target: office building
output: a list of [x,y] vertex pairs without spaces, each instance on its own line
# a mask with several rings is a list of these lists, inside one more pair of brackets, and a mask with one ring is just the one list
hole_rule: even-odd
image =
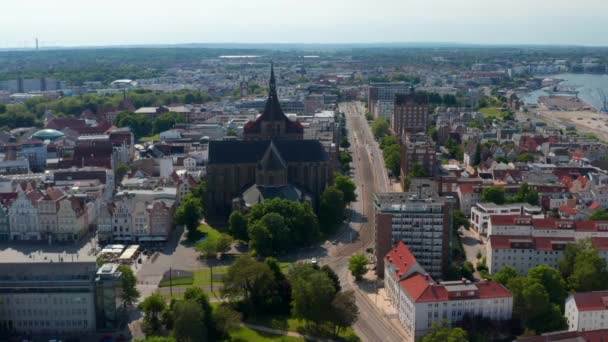
[[395,97],[395,102],[392,123],[393,130],[398,138],[402,138],[408,133],[427,132],[430,122],[429,103],[427,95],[422,93],[415,93],[413,89],[407,94],[397,94]]
[[384,257],[394,245],[401,241],[407,244],[422,267],[434,277],[441,277],[449,262],[449,241],[450,237],[453,201],[446,197],[440,197],[431,191],[423,191],[420,187],[418,193],[384,193],[376,194],[374,198],[376,246],[376,270],[381,277],[384,270]]

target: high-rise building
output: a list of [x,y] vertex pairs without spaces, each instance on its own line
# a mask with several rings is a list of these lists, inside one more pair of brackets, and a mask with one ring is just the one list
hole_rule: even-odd
[[438,158],[435,143],[424,133],[420,133],[416,134],[407,135],[402,142],[401,150],[402,154],[401,159],[401,175],[405,176],[412,172],[416,164],[423,169],[427,177],[435,176],[438,170]]
[[428,95],[421,93],[416,93],[412,87],[408,94],[397,94],[395,97],[395,101],[393,114],[392,127],[397,137],[403,139],[406,133],[411,133],[426,132],[428,129],[430,121],[429,106]]
[[96,325],[98,331],[113,331],[119,327],[120,320],[118,307],[120,307],[118,291],[120,284],[120,278],[121,274],[118,264],[104,264],[97,272],[95,280],[95,295],[96,309]]
[[391,83],[370,83],[368,90],[368,110],[372,113],[374,117],[385,117],[389,122],[392,120],[396,94],[406,94],[409,90],[409,85],[403,82],[395,82]]
[[449,263],[449,246],[451,227],[453,199],[449,197],[440,197],[420,184],[418,192],[400,193],[380,193],[375,195],[374,203],[375,213],[376,271],[381,277],[384,270],[384,257],[394,245],[401,241],[407,244],[421,266],[434,277],[441,277]]

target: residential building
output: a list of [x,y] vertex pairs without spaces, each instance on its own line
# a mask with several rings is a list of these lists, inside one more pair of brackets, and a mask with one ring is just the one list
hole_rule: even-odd
[[392,125],[393,130],[398,138],[403,138],[406,133],[410,133],[427,132],[430,122],[429,103],[427,94],[415,93],[413,87],[409,94],[399,94],[395,95],[395,105],[393,114]]
[[530,337],[522,338],[517,339],[516,342],[586,342],[605,342],[605,339],[608,334],[608,328],[603,330],[599,330],[579,332],[571,331],[573,332],[566,332],[562,331],[545,333],[539,336]]
[[565,316],[567,320],[569,331],[588,331],[608,329],[608,291],[595,291],[597,292],[575,293],[569,296],[565,302]]
[[405,242],[409,247],[422,267],[435,277],[441,277],[443,272],[447,269],[450,257],[449,252],[449,246],[453,200],[447,197],[440,197],[430,191],[423,192],[421,188],[418,193],[377,193],[374,198],[376,246],[376,272],[382,277],[384,269],[384,257],[394,245],[401,241]]
[[488,231],[488,242],[486,246],[486,256],[490,274],[500,271],[503,266],[512,266],[522,274],[527,274],[529,269],[541,264],[545,264],[556,267],[564,252],[567,245],[582,239],[590,238],[592,243],[599,251],[601,256],[608,261],[608,221],[577,221],[566,219],[544,218],[534,218],[530,216],[514,215],[492,215],[489,220]]
[[409,91],[409,85],[403,82],[395,82],[391,83],[370,83],[368,90],[368,108],[374,117],[385,117],[389,122],[392,120],[393,116],[396,94],[407,94]]
[[411,135],[408,135],[401,144],[401,174],[403,178],[411,172],[416,164],[419,166],[425,171],[427,177],[431,177],[436,175],[438,171],[438,163],[439,159],[437,156],[436,146],[426,134],[415,134]]
[[541,207],[531,205],[527,203],[516,203],[499,205],[489,202],[479,202],[471,207],[470,213],[471,227],[481,235],[488,236],[488,224],[492,215],[526,215],[535,216],[539,218],[543,217]]
[[383,266],[385,287],[392,305],[397,309],[399,321],[403,325],[409,341],[418,340],[430,331],[433,323],[443,321],[454,324],[459,322],[466,316],[480,316],[495,321],[506,321],[512,318],[513,299],[512,294],[501,284],[491,281],[484,281],[473,283],[467,280],[437,282],[425,272],[412,253],[404,243],[400,241],[385,254]]

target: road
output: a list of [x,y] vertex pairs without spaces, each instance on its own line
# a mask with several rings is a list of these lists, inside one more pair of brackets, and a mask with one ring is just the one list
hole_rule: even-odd
[[340,105],[340,110],[346,113],[347,121],[347,127],[353,153],[354,177],[358,193],[358,200],[351,205],[352,213],[351,221],[344,234],[355,234],[356,238],[350,243],[329,247],[328,256],[321,259],[319,263],[330,265],[336,272],[340,278],[343,289],[354,289],[361,316],[353,328],[364,341],[379,341],[394,342],[403,341],[405,338],[398,325],[391,323],[358,286],[353,284],[348,268],[348,259],[352,254],[365,252],[367,248],[374,247],[374,221],[373,199],[374,193],[390,191],[390,184],[379,147],[373,138],[371,131],[364,116],[365,110],[361,103],[348,103]]

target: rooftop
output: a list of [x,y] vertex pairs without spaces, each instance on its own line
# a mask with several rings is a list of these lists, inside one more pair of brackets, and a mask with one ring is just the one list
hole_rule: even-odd
[[573,298],[579,311],[600,311],[598,310],[608,311],[608,291],[596,291],[594,292],[576,293],[572,295]]
[[21,263],[41,263],[62,262],[66,263],[71,262],[96,262],[96,257],[94,253],[94,243],[92,239],[87,241],[82,241],[76,245],[60,245],[34,244],[20,245],[5,243],[0,244],[0,264]]

